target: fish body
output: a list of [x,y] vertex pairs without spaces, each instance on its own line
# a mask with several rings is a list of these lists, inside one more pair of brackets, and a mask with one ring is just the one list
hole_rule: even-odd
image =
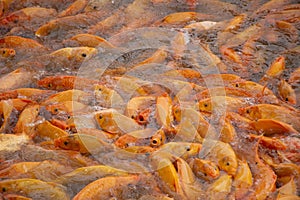
[[50,56],[54,59],[56,59],[62,63],[66,63],[65,64],[72,62],[78,63],[82,63],[83,61],[88,59],[97,54],[98,52],[98,50],[94,48],[90,47],[65,47],[67,48],[62,48],[51,53]]
[[36,124],[34,124],[38,116],[40,108],[40,105],[30,105],[24,109],[20,115],[17,123],[14,129],[15,133],[20,134],[24,133],[30,136],[32,136],[36,133],[34,131],[35,125]]
[[240,161],[239,159],[238,164],[239,164],[237,170],[236,174],[234,178],[233,184],[236,188],[241,189],[243,189],[251,187],[253,184],[253,180],[251,171],[249,166],[247,162],[248,161]]
[[240,82],[232,83],[231,86],[234,87],[243,89],[247,91],[251,91],[254,97],[257,97],[257,101],[260,103],[264,102],[273,103],[277,104],[279,102],[277,98],[272,91],[265,86],[255,82],[249,81],[243,81],[245,82]]
[[5,75],[0,78],[0,91],[12,90],[15,89],[28,86],[33,83],[33,81],[32,77],[34,74],[35,73],[30,71],[23,68],[19,68]]
[[36,126],[35,136],[37,136],[41,138],[48,138],[52,140],[62,137],[67,136],[68,134],[66,131],[56,126],[49,122],[50,121],[45,120],[44,122],[40,123]]
[[120,134],[129,133],[141,129],[141,126],[134,120],[133,119],[121,114],[114,109],[108,109],[96,112],[94,116],[100,128],[105,131],[115,134]]
[[89,1],[90,0],[75,0],[77,1],[73,1],[75,2],[73,3],[67,8],[61,12],[60,12],[58,16],[61,17],[69,16],[71,15],[75,15],[79,13],[84,10],[87,5]]
[[59,91],[75,89],[86,89],[84,90],[92,89],[94,84],[98,84],[101,82],[94,80],[73,76],[47,76],[49,77],[45,77],[37,82],[37,85],[40,87],[45,88],[51,90],[55,90]]
[[212,96],[212,97],[200,100],[197,104],[198,107],[200,111],[209,113],[216,112],[221,113],[219,112],[233,111],[237,111],[238,109],[239,108],[244,106],[242,105],[247,105],[248,103],[238,98],[236,98],[228,96]]
[[139,182],[139,177],[135,175],[130,175],[132,176],[122,176],[116,177],[110,176],[102,178],[99,179],[89,184],[80,191],[73,199],[74,200],[81,200],[88,199],[92,200],[101,199],[107,199],[113,197],[119,197],[121,196],[120,192],[126,187],[128,187],[128,185],[132,185],[137,184],[138,180]]
[[101,37],[89,34],[77,34],[69,39],[66,43],[74,44],[80,46],[84,46],[96,48],[102,47],[103,48],[115,48],[115,46],[114,46],[103,38]]
[[92,95],[88,93],[81,90],[71,89],[72,90],[68,90],[60,92],[59,92],[50,96],[40,104],[44,105],[48,105],[57,103],[61,103],[67,101],[76,101],[87,104],[92,100]]
[[82,190],[85,186],[94,181],[95,181],[100,178],[108,176],[112,177],[113,176],[124,176],[129,175],[128,172],[114,168],[109,166],[101,165],[94,165],[96,166],[81,167],[74,170],[68,173],[62,175],[58,177],[53,181],[60,184],[61,184],[67,187],[69,192],[69,194],[74,194],[74,196]]
[[172,101],[170,97],[168,96],[160,96],[162,97],[157,97],[156,102],[156,110],[157,122],[160,126],[169,127],[170,127],[173,120],[172,109]]
[[94,93],[96,101],[99,102],[100,105],[104,107],[112,107],[116,109],[122,109],[122,108],[124,105],[124,101],[122,97],[118,92],[103,85],[97,84],[94,88]]
[[179,25],[183,26],[187,24],[188,22],[193,21],[200,21],[208,20],[212,18],[210,15],[201,13],[193,12],[180,12],[176,13],[173,13],[166,16],[162,19],[154,23],[157,26],[164,26],[168,27],[173,25]]
[[69,200],[69,196],[65,193],[65,188],[58,184],[53,183],[49,182],[45,182],[35,179],[17,179],[13,180],[5,180],[0,182],[0,187],[2,192],[9,193],[19,193],[21,192],[28,197],[34,198],[45,199],[49,199],[49,200],[54,198],[58,200]]
[[281,79],[279,84],[278,89],[279,94],[282,100],[283,100],[293,105],[296,105],[297,103],[297,99],[295,91],[289,83],[288,83],[283,79]]
[[280,106],[269,104],[257,104],[255,105],[242,108],[239,109],[239,113],[243,116],[244,116],[252,120],[265,119],[271,119],[276,120],[292,125],[292,127],[298,131],[300,130],[299,114],[296,112],[287,108]]

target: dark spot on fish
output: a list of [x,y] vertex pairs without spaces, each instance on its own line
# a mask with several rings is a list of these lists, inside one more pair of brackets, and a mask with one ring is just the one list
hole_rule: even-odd
[[204,172],[204,176],[207,176],[206,172],[205,174]]
[[81,54],[82,57],[86,57],[87,55],[84,53]]
[[6,192],[7,191],[5,187],[3,187],[2,190],[2,192]]
[[289,101],[288,96],[287,98],[286,96],[285,101]]
[[5,54],[6,51],[4,50],[3,49],[2,54]]
[[141,115],[139,115],[139,121],[144,121],[144,117]]
[[18,23],[18,20],[14,20],[13,23]]

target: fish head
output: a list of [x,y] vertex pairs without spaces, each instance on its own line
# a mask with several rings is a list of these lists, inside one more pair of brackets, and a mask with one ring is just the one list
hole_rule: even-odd
[[52,89],[52,85],[53,86],[50,79],[46,78],[39,80],[37,83],[38,86],[49,89]]
[[71,135],[69,136],[63,137],[56,139],[55,138],[54,145],[57,147],[67,150],[71,150],[78,151],[80,150],[80,146],[79,141],[75,138],[76,137]]
[[78,47],[78,49],[75,49],[76,53],[75,58],[76,61],[81,62],[85,60],[98,53],[98,50],[94,48],[90,47]]
[[16,51],[14,49],[6,48],[1,48],[0,51],[0,55],[5,58],[12,57],[16,55]]
[[225,156],[221,159],[220,159],[218,164],[220,168],[221,169],[225,171],[230,175],[235,175],[238,165],[236,158],[232,156]]
[[203,112],[208,112],[209,114],[212,110],[212,103],[209,99],[206,99],[202,100],[198,102],[199,110]]
[[101,112],[100,112],[96,114],[95,117],[95,118],[97,122],[100,127],[104,127],[103,126],[106,120],[105,119],[105,115]]
[[218,166],[214,163],[210,161],[207,161],[207,163],[204,163],[203,168],[203,170],[207,175],[208,176],[214,179],[218,177],[219,177],[220,173]]
[[172,111],[174,118],[177,122],[180,122],[181,120],[181,112],[180,105],[178,104],[172,106]]
[[215,179],[215,178],[219,177],[220,173],[218,166],[214,163],[210,161],[206,160],[198,159],[200,158],[196,158],[192,160],[193,171],[197,177],[207,180]]
[[131,135],[127,134],[124,135],[120,137],[116,140],[115,145],[120,148],[126,148],[135,144],[137,140],[137,138]]
[[248,107],[240,108],[239,110],[239,114],[249,119],[254,120],[260,119],[261,117],[259,110],[260,109],[256,106],[250,106]]
[[163,129],[158,130],[151,138],[150,141],[150,146],[153,147],[158,147],[164,144],[165,143],[165,139],[166,139],[165,133]]

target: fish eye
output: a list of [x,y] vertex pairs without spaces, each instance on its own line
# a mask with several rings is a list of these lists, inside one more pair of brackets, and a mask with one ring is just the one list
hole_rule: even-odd
[[96,10],[97,8],[97,6],[93,6],[93,9]]
[[247,108],[246,113],[249,114],[250,112],[249,108],[248,110]]
[[18,23],[18,20],[16,19],[12,22],[14,23]]
[[58,112],[58,108],[54,108],[54,112]]
[[72,117],[69,115],[66,117],[69,119]]
[[99,119],[102,119],[104,117],[101,115],[100,114]]
[[49,88],[53,86],[52,85],[50,82],[48,85]]
[[2,54],[5,54],[6,51],[4,50],[3,49]]
[[237,83],[236,82],[235,87],[239,87],[239,84]]
[[207,105],[205,102],[204,107],[208,107],[208,103]]
[[228,166],[231,164],[228,162],[225,164]]
[[102,91],[101,87],[100,89],[99,87],[98,91]]
[[190,147],[186,147],[186,151],[190,151],[191,150]]
[[82,57],[86,57],[87,55],[84,53],[81,54]]
[[6,192],[7,191],[5,187],[3,187],[2,190],[2,192]]
[[70,144],[66,141],[64,143],[64,145],[68,146],[66,145]]
[[207,176],[207,173],[204,173],[204,176]]
[[152,141],[153,144],[157,144],[157,140],[155,139],[153,140]]
[[136,117],[133,115],[130,117],[133,119]]
[[289,101],[288,96],[287,98],[286,96],[285,101]]

